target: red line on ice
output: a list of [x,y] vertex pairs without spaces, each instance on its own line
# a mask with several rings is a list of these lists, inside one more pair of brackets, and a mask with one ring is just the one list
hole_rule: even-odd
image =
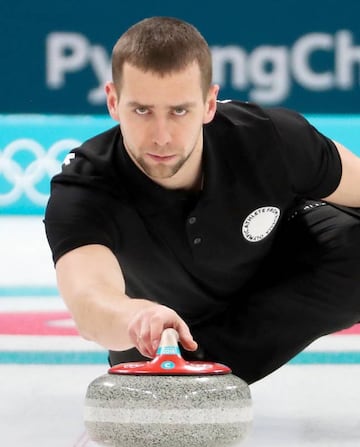
[[77,336],[78,332],[75,327],[69,313],[64,311],[40,312],[27,311],[29,312],[8,312],[0,313],[0,335],[7,335],[72,335]]

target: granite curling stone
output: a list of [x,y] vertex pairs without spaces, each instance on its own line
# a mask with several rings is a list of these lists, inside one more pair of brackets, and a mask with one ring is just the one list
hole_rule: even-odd
[[252,420],[252,405],[249,387],[243,380],[232,374],[230,368],[218,363],[206,362],[187,362],[181,356],[178,344],[178,333],[172,329],[166,329],[163,333],[156,357],[152,361],[122,363],[109,369],[108,373],[97,378],[89,384],[85,399],[84,421],[90,439],[103,446],[140,447],[225,447],[234,445],[245,439],[251,430]]

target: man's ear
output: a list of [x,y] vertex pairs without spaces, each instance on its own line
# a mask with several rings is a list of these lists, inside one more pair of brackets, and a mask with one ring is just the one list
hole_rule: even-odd
[[217,107],[217,98],[219,90],[219,85],[215,84],[210,86],[206,101],[205,106],[204,120],[203,123],[206,124],[212,121],[215,115]]
[[107,101],[107,107],[110,115],[115,121],[119,121],[118,110],[118,95],[115,86],[113,82],[107,82],[105,86],[105,90]]

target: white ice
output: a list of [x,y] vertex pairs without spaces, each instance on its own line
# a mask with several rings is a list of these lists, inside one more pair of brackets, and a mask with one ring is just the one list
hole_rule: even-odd
[[[276,372],[251,386],[254,409],[254,420],[252,434],[241,446],[250,447],[360,447],[360,400],[360,365],[286,365]],[[86,447],[95,446],[85,436],[83,421],[83,403],[87,385],[96,377],[106,372],[107,365],[34,365],[0,364],[0,445],[6,447]],[[22,218],[0,217],[0,287],[23,286],[55,286],[55,276],[40,217]],[[0,312],[27,308],[63,309],[64,305],[60,298],[49,298],[25,299],[0,297]],[[15,342],[0,336],[0,350],[15,349]],[[81,349],[83,341],[69,338],[69,348]],[[357,337],[352,340],[352,349],[356,348]],[[65,338],[57,349],[68,342]],[[360,342],[356,350],[360,350]]]

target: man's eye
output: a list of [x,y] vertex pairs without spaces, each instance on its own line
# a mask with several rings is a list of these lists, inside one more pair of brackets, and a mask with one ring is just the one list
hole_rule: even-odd
[[182,108],[178,108],[174,109],[173,113],[178,116],[184,116],[187,112],[187,110]]
[[144,115],[148,113],[148,109],[144,107],[139,107],[135,109],[135,112],[140,115]]

